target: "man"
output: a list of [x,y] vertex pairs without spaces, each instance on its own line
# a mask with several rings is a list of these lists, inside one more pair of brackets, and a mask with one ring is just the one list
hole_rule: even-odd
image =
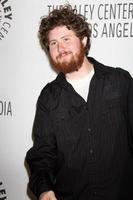
[[26,158],[31,172],[30,177],[29,186],[38,199],[43,200],[133,200],[133,105],[133,79],[127,71],[119,68],[108,67],[87,56],[90,46],[90,40],[91,32],[85,19],[68,5],[63,7],[59,10],[54,10],[46,17],[42,18],[39,31],[39,36],[42,47],[47,50],[51,63],[59,73],[56,79],[46,85],[39,96],[33,131],[34,137],[34,145],[28,152]]

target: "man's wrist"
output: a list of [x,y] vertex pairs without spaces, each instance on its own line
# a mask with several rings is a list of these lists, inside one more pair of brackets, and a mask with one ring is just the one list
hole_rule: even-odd
[[42,195],[39,196],[39,200],[40,200],[49,192],[51,191],[47,191],[40,194]]
[[41,194],[39,198],[39,200],[43,200],[43,199],[45,196],[46,195],[50,194],[52,192],[53,194],[53,191],[51,190],[47,191],[46,191],[42,193]]

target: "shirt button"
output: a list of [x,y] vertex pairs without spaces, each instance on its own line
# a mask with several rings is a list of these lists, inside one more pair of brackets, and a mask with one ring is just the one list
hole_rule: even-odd
[[90,154],[93,154],[93,149],[91,149],[89,150]]
[[95,190],[93,193],[94,196],[98,194],[97,193]]
[[66,118],[63,116],[61,116],[61,120],[64,120]]
[[91,132],[91,128],[88,128],[88,132]]
[[88,111],[88,107],[86,107],[86,111]]
[[110,110],[113,106],[111,103],[109,106]]
[[85,110],[88,111],[88,107],[86,106],[84,106]]

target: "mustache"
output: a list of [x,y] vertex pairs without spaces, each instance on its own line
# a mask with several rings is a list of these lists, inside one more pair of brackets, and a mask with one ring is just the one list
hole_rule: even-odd
[[72,53],[71,51],[66,51],[59,53],[59,54],[56,58],[56,59],[60,59],[61,58],[65,55],[68,55]]

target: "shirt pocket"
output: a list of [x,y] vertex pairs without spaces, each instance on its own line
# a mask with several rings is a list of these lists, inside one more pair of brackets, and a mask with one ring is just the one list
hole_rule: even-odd
[[123,122],[125,121],[126,117],[126,112],[124,103],[123,98],[114,98],[116,99],[112,99],[104,101],[101,107],[101,115],[102,123],[105,123],[105,126],[107,123],[108,127],[109,127],[117,129],[117,128],[121,128]]
[[54,133],[56,137],[57,143],[58,148],[64,149],[66,146],[66,148],[69,147],[71,149],[76,142],[78,137],[76,123],[72,123],[72,116],[70,115],[70,111],[66,109],[62,110],[59,111],[53,114],[55,115],[52,116],[53,120],[53,125]]

